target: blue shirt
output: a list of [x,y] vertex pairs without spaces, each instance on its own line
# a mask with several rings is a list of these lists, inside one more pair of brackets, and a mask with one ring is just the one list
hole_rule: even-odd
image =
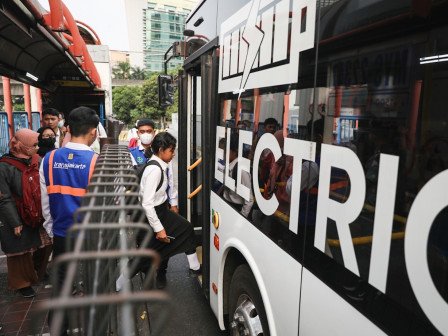
[[137,165],[145,164],[148,160],[148,158],[144,155],[145,149],[141,146],[137,146],[129,149],[131,154],[135,161]]

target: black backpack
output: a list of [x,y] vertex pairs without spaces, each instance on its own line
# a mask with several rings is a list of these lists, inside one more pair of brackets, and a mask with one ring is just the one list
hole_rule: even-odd
[[159,168],[161,172],[161,178],[159,183],[156,189],[156,193],[160,189],[164,181],[164,175],[163,170],[161,166],[158,161],[153,160],[149,160],[146,164],[144,164],[136,166],[136,172],[138,179],[139,184],[140,182],[145,169],[149,166],[153,165],[159,167]]

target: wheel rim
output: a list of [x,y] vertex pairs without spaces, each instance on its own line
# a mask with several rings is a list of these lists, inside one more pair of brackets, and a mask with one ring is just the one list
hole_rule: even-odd
[[257,310],[250,297],[244,294],[239,297],[237,302],[237,306],[233,315],[231,326],[233,336],[263,336],[263,330],[259,314]]

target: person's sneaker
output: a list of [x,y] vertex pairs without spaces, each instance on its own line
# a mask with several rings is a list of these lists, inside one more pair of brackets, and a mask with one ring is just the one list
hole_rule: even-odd
[[37,294],[31,286],[28,287],[22,288],[18,290],[23,297],[27,298],[31,298],[35,296]]
[[156,285],[157,289],[164,289],[167,285],[167,281],[166,272],[158,272],[156,278]]
[[195,275],[197,276],[202,275],[202,266],[201,264],[198,270],[193,270],[191,269],[189,270],[191,274]]

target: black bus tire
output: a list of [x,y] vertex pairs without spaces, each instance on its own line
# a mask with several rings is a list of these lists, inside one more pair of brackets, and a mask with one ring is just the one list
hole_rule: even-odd
[[[236,336],[240,335],[261,336],[269,336],[270,334],[263,301],[254,276],[251,271],[248,265],[244,264],[237,267],[233,275],[230,286],[229,295],[229,325],[230,335]],[[249,334],[245,334],[243,330],[248,330]],[[257,320],[258,318],[261,323],[261,328]]]

